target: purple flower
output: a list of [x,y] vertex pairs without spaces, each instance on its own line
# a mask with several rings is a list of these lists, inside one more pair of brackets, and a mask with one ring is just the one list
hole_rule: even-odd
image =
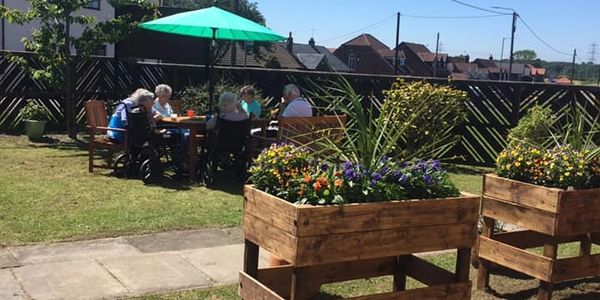
[[322,164],[320,168],[321,168],[321,171],[327,171],[329,167],[327,164]]
[[352,168],[352,163],[348,161],[347,161],[343,163],[343,167],[345,170],[348,169]]
[[423,181],[424,181],[426,185],[431,185],[433,183],[433,179],[431,175],[427,174],[423,175]]
[[404,174],[399,178],[399,182],[402,184],[406,184],[408,182],[409,178],[410,177],[405,174]]
[[380,181],[382,177],[382,175],[380,173],[376,172],[375,172],[371,175],[371,179],[375,181]]
[[344,178],[347,180],[354,181],[356,178],[356,174],[354,170],[352,169],[348,169],[344,171]]

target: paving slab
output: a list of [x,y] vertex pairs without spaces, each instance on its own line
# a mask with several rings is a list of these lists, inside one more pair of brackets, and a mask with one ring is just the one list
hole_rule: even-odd
[[0,299],[8,299],[12,300],[23,299],[28,299],[25,293],[21,288],[18,282],[9,269],[0,270]]
[[[217,284],[229,284],[237,282],[239,278],[239,273],[243,268],[243,260],[244,244],[235,244],[224,246],[216,247],[182,251],[178,253],[184,257],[197,268],[201,270],[206,274]],[[268,253],[264,251],[259,251],[259,266],[266,266],[268,261]]]
[[43,245],[28,246],[9,248],[15,255],[16,258],[21,265],[25,265],[56,262],[61,262],[77,260],[84,260],[94,258],[98,258],[119,257],[138,254],[141,254],[136,248],[128,244],[127,241],[121,238],[112,238],[108,239],[104,239],[75,242],[66,242]]
[[15,267],[19,266],[20,264],[14,255],[7,249],[3,249],[1,250],[0,251],[0,269],[6,268]]
[[112,258],[99,260],[111,273],[135,295],[141,295],[151,293],[164,292],[183,289],[193,288],[208,287],[212,284],[206,275],[196,268],[182,257],[174,253],[154,253],[122,258]]
[[234,244],[243,242],[240,228],[228,228],[226,229],[209,229],[185,231],[176,231],[125,237],[124,238],[129,243],[143,253],[152,253],[170,251],[174,251],[212,247]]
[[125,297],[129,292],[96,261],[90,259],[75,261],[29,265],[13,269],[15,276],[22,285],[23,289],[34,299],[44,300],[59,299],[99,299]]

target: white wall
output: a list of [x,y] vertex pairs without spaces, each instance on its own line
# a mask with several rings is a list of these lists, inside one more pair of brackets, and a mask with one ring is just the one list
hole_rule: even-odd
[[[23,25],[9,24],[6,20],[4,23],[4,37],[0,31],[0,40],[4,39],[5,50],[24,51],[24,47],[21,41],[23,37],[29,38],[33,29],[40,24],[37,22],[33,22]],[[95,17],[97,21],[103,21],[114,18],[114,8],[108,4],[107,0],[101,0],[100,10],[90,9],[81,9],[77,14]],[[29,5],[28,1],[24,0],[5,0],[5,6],[24,11],[28,9]],[[79,36],[83,32],[84,27],[75,23],[71,29],[71,35],[75,37]],[[107,45],[106,56],[114,56],[114,45]],[[149,0],[153,2],[157,0]]]

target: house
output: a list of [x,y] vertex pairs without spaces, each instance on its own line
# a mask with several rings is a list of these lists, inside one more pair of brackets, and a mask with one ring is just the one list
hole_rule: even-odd
[[491,57],[490,55],[489,59],[484,59],[478,58],[473,61],[478,67],[482,72],[487,72],[487,79],[492,80],[499,80],[501,77],[501,70],[495,62],[492,55]]
[[409,42],[402,42],[397,46],[399,50],[403,52],[404,56],[404,65],[410,75],[424,77],[447,77],[450,73],[447,69],[447,65],[448,55],[444,53],[438,53],[437,55],[429,50],[425,45]]
[[488,70],[485,68],[480,68],[477,63],[473,62],[469,62],[469,55],[462,57],[448,58],[447,69],[452,77],[453,78],[460,79],[488,80]]
[[342,72],[351,72],[352,70],[343,62],[325,47],[317,45],[312,37],[307,44],[294,43],[290,32],[287,42],[283,43],[287,50],[308,70]]
[[[333,53],[336,57],[347,65],[350,70],[357,73],[380,74],[386,74],[391,75],[395,74],[394,69],[394,62],[395,52],[376,38],[369,34],[362,34],[340,45]],[[398,51],[398,74],[408,74],[404,66],[405,56],[402,51]]]
[[518,81],[532,81],[531,76],[531,71],[529,67],[525,64],[521,63],[513,63],[511,72],[510,76],[508,75],[509,71],[509,62],[497,62],[497,64],[500,69],[500,74],[497,75],[501,78],[504,78],[505,80]]
[[527,66],[530,70],[530,75],[532,79],[532,81],[537,82],[544,82],[545,76],[545,68],[538,68],[530,64],[527,64]]
[[[22,25],[15,24],[11,24],[6,20],[2,19],[0,30],[0,50],[19,51],[25,51],[24,45],[21,41],[23,37],[30,38],[32,30],[40,25],[38,22],[33,22]],[[109,4],[108,0],[90,0],[87,6],[79,11],[80,15],[93,16],[99,23],[114,18],[115,14],[115,9]],[[25,0],[3,0],[2,4],[9,8],[25,11],[29,10],[29,1]],[[106,45],[97,51],[98,55],[114,56],[114,45]],[[78,24],[73,24],[71,28],[71,35],[77,37],[81,35],[85,26]],[[158,4],[158,0],[148,0],[150,1]]]
[[236,52],[235,62],[232,63],[231,58],[231,48],[228,49],[219,59],[216,63],[218,65],[236,66],[284,69],[305,69],[305,67],[288,51],[283,43],[248,43],[238,42],[236,46]]

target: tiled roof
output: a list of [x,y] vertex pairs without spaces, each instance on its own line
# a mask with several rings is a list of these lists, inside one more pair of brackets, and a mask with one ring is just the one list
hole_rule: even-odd
[[367,46],[371,47],[376,50],[383,49],[389,49],[389,47],[384,44],[380,41],[371,35],[369,34],[362,34],[357,37],[343,44],[345,45],[362,46]]
[[314,70],[318,68],[319,64],[322,62],[325,57],[325,55],[324,54],[314,53],[298,53],[296,55],[300,61],[306,68],[310,70]]
[[488,59],[482,59],[478,58],[473,61],[475,63],[480,67],[490,68],[495,67],[497,67],[496,63],[492,60]]
[[[286,48],[279,43],[272,43],[266,46],[260,45],[256,53],[249,49],[245,55],[244,50],[244,43],[237,43],[236,60],[236,66],[265,67],[265,64],[269,61],[270,57],[275,57],[279,63],[282,69],[303,69],[304,67],[296,60],[292,54],[288,52]],[[231,65],[231,55],[229,49],[217,63],[220,65]]]
[[407,47],[416,54],[419,53],[427,52],[432,53],[425,45],[416,43],[407,42],[403,42],[401,43],[406,45],[406,47]]
[[333,70],[343,72],[348,72],[352,70],[343,62],[331,52],[326,48],[322,46],[315,46],[316,50],[320,53],[324,55],[325,55],[326,59],[330,66]]
[[[436,57],[435,53],[427,52],[420,52],[416,54],[421,58],[422,61],[427,62],[433,62],[435,57]],[[447,60],[447,57],[448,55],[444,53],[438,53],[437,55],[437,59],[438,61],[443,60]]]
[[[334,55],[326,48],[322,46],[315,45],[314,47],[308,44],[302,44],[294,43],[292,50],[293,54],[309,69],[315,69],[322,58],[323,57],[318,58],[317,56],[310,58],[305,55],[301,58],[299,54],[317,54],[325,57],[326,62],[332,70],[343,72],[347,72],[351,71],[347,65]],[[319,58],[319,62],[311,68],[314,62],[309,62],[314,60]],[[281,43],[282,47],[287,47],[287,43],[283,42],[285,43]],[[305,63],[305,59],[310,66]]]
[[[526,70],[525,64],[519,63],[513,63],[512,66],[512,74],[517,74],[521,75],[522,74],[528,75],[530,74],[525,74]],[[507,62],[498,62],[497,65],[499,67],[507,72],[508,72],[509,67],[509,63]]]

